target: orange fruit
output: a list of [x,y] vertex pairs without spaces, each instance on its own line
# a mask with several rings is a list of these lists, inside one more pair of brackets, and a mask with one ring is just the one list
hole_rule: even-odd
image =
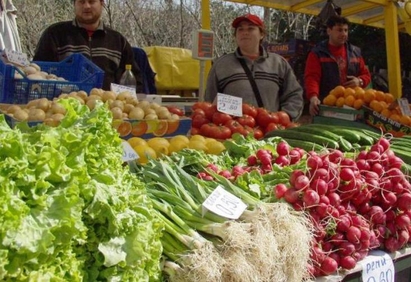
[[358,110],[361,109],[362,105],[363,107],[364,101],[361,99],[356,99],[354,102],[353,107]]
[[142,121],[137,121],[132,123],[132,127],[131,134],[134,136],[141,136],[145,134],[147,132],[148,126],[146,121],[140,120]]
[[401,116],[398,114],[394,114],[396,113],[392,114],[391,114],[389,118],[392,120],[399,122],[400,122]]
[[354,96],[352,95],[350,95],[346,97],[345,100],[345,105],[352,107],[353,107],[355,100],[356,100]]
[[382,115],[388,118],[391,114],[391,112],[388,108],[384,108],[381,112]]
[[375,91],[374,89],[367,89],[364,94],[364,102],[368,104],[372,101],[375,100],[376,96]]
[[399,122],[404,125],[409,126],[411,125],[411,117],[409,116],[402,115],[401,117],[400,115],[400,120]]
[[336,102],[335,105],[338,107],[343,107],[344,104],[345,106],[345,98],[343,97],[339,97]]
[[128,121],[123,121],[118,125],[117,129],[116,127],[118,134],[119,132],[120,137],[124,137],[129,135],[131,133],[132,129],[131,123]]
[[167,135],[170,134],[174,133],[178,129],[180,125],[180,120],[178,119],[174,119],[176,120],[170,120],[166,121],[168,122],[168,127],[166,133]]
[[381,91],[377,91],[375,92],[376,98],[376,100],[381,101],[385,101],[385,93]]
[[357,86],[357,87],[354,88],[355,92],[355,98],[358,99],[362,99],[364,98],[365,90],[362,88]]
[[338,98],[344,96],[345,87],[340,85],[338,86],[337,86],[331,91],[334,96]]
[[326,96],[323,101],[323,104],[329,106],[334,106],[336,102],[337,99],[335,95],[331,94],[330,94]]
[[162,136],[166,134],[168,129],[168,120],[158,120],[158,123],[156,128],[153,132],[153,135],[156,136]]
[[389,104],[393,102],[394,102],[395,98],[391,93],[386,93],[385,96],[385,101],[388,105]]
[[377,112],[379,113],[383,110],[383,106],[382,105],[379,101],[375,100],[371,101],[370,105],[371,109],[372,109]]
[[351,95],[352,96],[356,95],[355,94],[355,90],[352,88],[345,88],[344,93],[344,97],[346,98]]

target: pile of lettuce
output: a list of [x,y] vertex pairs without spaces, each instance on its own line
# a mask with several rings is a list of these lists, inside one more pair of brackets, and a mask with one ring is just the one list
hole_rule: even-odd
[[0,114],[0,281],[159,281],[161,276],[160,262],[162,250],[160,238],[163,227],[159,220],[155,218],[151,202],[146,193],[144,184],[131,174],[128,167],[123,165],[121,140],[111,125],[111,113],[102,104],[91,111],[74,99],[59,101],[67,108],[67,114],[61,125],[55,128],[39,125],[29,128],[23,124],[12,130],[5,121],[4,116]]

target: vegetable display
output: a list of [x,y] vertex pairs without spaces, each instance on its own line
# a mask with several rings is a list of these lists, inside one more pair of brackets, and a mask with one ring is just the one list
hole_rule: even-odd
[[4,119],[4,115],[0,115],[0,203],[0,280],[5,281],[158,281],[160,277],[160,268],[159,264],[162,248],[159,238],[163,227],[161,222],[153,215],[153,208],[142,183],[123,166],[121,142],[116,131],[111,126],[112,117],[108,109],[101,104],[97,104],[93,112],[72,98],[59,102],[66,110],[66,116],[57,127],[49,127],[43,124],[30,128],[24,123],[19,124],[16,129],[10,129]]

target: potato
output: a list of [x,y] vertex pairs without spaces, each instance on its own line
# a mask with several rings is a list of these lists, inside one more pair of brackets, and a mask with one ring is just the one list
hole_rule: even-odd
[[153,113],[154,114],[149,114],[144,117],[144,119],[149,120],[157,120],[158,118],[158,116],[157,115]]
[[110,108],[112,109],[110,110],[113,116],[113,119],[122,119],[123,117],[123,113],[122,109],[121,109],[118,107],[112,107],[114,108]]
[[61,114],[65,115],[66,111],[66,109],[61,105],[57,103],[52,103],[51,108],[50,106],[50,111],[54,114]]
[[50,108],[50,101],[45,98],[40,98],[42,99],[39,99],[36,105],[36,108],[41,109],[45,112]]
[[82,90],[81,90],[77,92],[77,96],[81,97],[83,100],[86,100],[88,96],[87,94],[88,93]]
[[44,121],[45,117],[46,116],[44,111],[41,109],[35,108],[31,108],[29,111],[28,116],[28,120],[31,121]]
[[128,97],[127,99],[126,97],[125,103],[130,104],[134,105],[132,106],[137,106],[139,102],[137,98],[133,97]]
[[21,107],[17,105],[13,105],[9,106],[6,110],[6,113],[13,115],[17,110],[21,110]]
[[26,75],[37,74],[38,72],[39,71],[35,68],[31,66],[27,66],[23,68],[23,70]]
[[117,96],[117,99],[123,101],[129,99],[127,98],[132,98],[132,94],[128,91],[124,91],[120,92]]
[[129,119],[131,119],[140,120],[144,118],[145,114],[143,109],[138,107],[134,107],[129,113],[128,115]]
[[143,108],[145,115],[151,114],[153,114],[157,115],[155,110],[151,108],[145,108],[144,110]]
[[115,93],[112,91],[104,91],[102,95],[102,99],[105,103],[108,100],[116,100],[116,93]]
[[35,74],[31,74],[27,75],[27,78],[31,80],[46,80],[43,76],[37,73],[33,73]]
[[95,107],[97,103],[97,99],[88,99],[86,103],[87,107],[91,110],[93,110]]
[[126,104],[125,104],[123,109],[123,113],[127,113],[128,114],[134,107],[134,105],[128,103]]
[[36,72],[40,72],[41,70],[40,66],[37,64],[33,62],[28,65],[31,67],[32,67],[38,71]]
[[156,109],[160,107],[161,107],[158,103],[154,102],[153,101],[150,105],[150,106],[152,109]]
[[17,110],[16,110],[13,115],[13,118],[19,121],[24,121],[28,120],[29,115],[28,114],[25,110],[21,109]]
[[102,97],[103,91],[103,90],[98,88],[95,88],[91,89],[91,90],[89,94],[90,96],[95,95]]
[[117,107],[121,109],[123,112],[124,106],[124,102],[120,100],[115,100],[110,103],[110,108]]
[[149,102],[145,100],[141,101],[140,101],[137,106],[143,109],[148,108],[150,108],[150,102]]

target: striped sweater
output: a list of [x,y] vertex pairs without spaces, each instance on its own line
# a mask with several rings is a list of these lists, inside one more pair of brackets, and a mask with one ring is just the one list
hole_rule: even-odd
[[60,61],[74,53],[81,53],[102,69],[105,72],[103,85],[103,89],[110,90],[110,83],[119,83],[126,64],[132,64],[134,73],[137,81],[137,93],[142,92],[142,81],[140,71],[133,57],[133,52],[131,47],[126,38],[116,31],[107,27],[102,22],[95,32],[90,36],[86,30],[78,25],[77,20],[54,23],[44,31],[37,46],[33,61]]

